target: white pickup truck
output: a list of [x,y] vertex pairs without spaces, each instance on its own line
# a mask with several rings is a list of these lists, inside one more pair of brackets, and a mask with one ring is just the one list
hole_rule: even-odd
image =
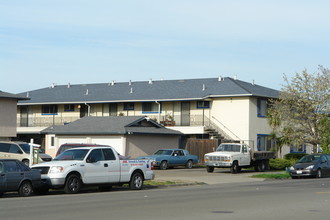
[[78,193],[83,185],[97,185],[103,191],[111,189],[112,185],[121,185],[127,183],[129,184],[130,189],[142,189],[144,180],[149,180],[154,179],[153,165],[153,161],[149,160],[120,160],[115,150],[110,146],[108,147],[90,147],[74,148],[67,150],[50,162],[37,164],[32,166],[32,169],[37,169],[41,170],[41,177],[45,187],[38,189],[36,193],[42,194],[47,193],[50,188],[56,189],[59,188],[64,188],[64,191],[71,194]]
[[215,152],[208,153],[204,155],[204,159],[207,170],[207,172],[213,172],[215,167],[220,168],[230,168],[232,173],[237,173],[241,171],[241,168],[254,167],[256,171],[264,172],[269,166],[269,159],[275,158],[275,153],[270,151],[252,151],[246,144],[234,143],[221,143]]

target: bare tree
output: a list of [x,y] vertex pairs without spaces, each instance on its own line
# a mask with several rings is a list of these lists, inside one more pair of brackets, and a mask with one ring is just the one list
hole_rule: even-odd
[[[320,66],[319,67],[318,71],[312,74],[308,73],[307,70],[303,70],[302,73],[297,73],[290,81],[285,75],[284,78],[286,84],[282,89],[279,99],[271,101],[271,107],[269,111],[269,123],[273,129],[273,133],[279,138],[283,138],[293,144],[301,145],[302,144],[309,144],[313,145],[313,151],[316,152],[318,146],[323,138],[325,130],[323,126],[330,126],[328,118],[330,110],[330,70]],[[325,119],[327,123],[324,123]]]

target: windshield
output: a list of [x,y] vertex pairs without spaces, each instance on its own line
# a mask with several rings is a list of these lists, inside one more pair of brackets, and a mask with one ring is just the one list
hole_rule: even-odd
[[88,153],[89,149],[80,149],[78,150],[69,150],[65,151],[55,158],[54,160],[83,160],[87,153]]
[[308,155],[303,157],[297,162],[300,163],[314,163],[319,161],[321,157],[320,155]]
[[223,144],[219,145],[219,146],[216,151],[223,151],[236,152],[240,152],[240,145],[226,144]]
[[171,155],[172,154],[172,150],[159,150],[154,154],[157,155]]

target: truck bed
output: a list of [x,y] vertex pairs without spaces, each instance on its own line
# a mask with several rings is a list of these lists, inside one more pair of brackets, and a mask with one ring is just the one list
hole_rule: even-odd
[[275,153],[276,152],[268,151],[254,151],[256,152],[252,152],[251,155],[252,160],[256,161],[257,160],[262,160],[276,158]]

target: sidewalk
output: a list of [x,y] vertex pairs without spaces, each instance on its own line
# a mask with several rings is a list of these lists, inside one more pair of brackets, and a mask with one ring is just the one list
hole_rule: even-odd
[[215,169],[213,173],[208,173],[205,168],[194,168],[190,169],[180,168],[172,168],[174,169],[161,170],[155,169],[155,181],[170,181],[186,183],[210,184],[234,183],[239,182],[259,182],[265,180],[262,178],[252,178],[251,176],[259,173],[256,172],[243,170],[243,171],[237,174],[231,174],[229,169]]

